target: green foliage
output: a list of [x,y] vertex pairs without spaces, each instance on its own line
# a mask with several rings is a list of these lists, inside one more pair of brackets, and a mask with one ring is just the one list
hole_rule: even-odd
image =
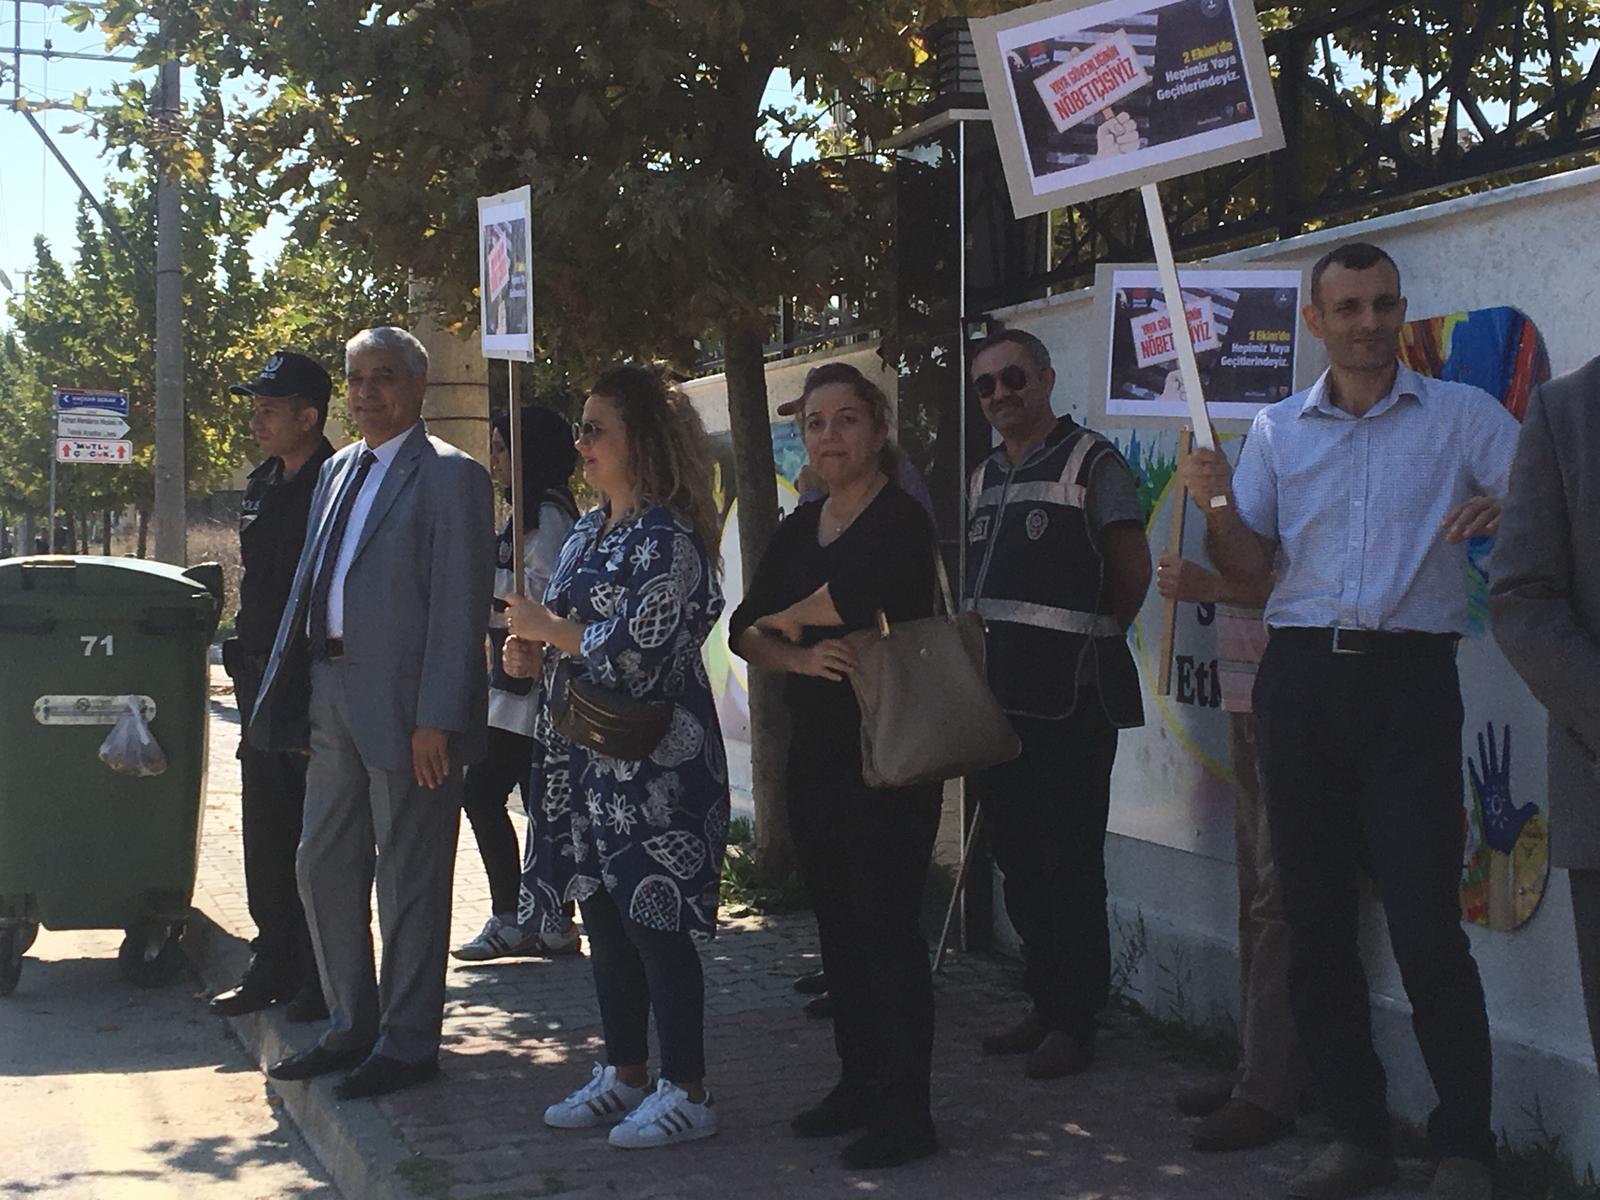
[[[133,466],[63,465],[58,472],[59,508],[69,514],[150,506],[153,488],[155,371],[154,314],[154,180],[139,168],[112,185],[108,205],[145,265],[142,270],[80,204],[74,259],[64,263],[41,238],[25,296],[13,297],[9,307],[15,330],[0,347],[0,461],[0,509],[43,511],[48,489],[51,388],[57,386],[127,391],[135,459]],[[265,214],[216,190],[209,180],[184,181],[180,188],[185,216],[182,242],[187,490],[197,497],[225,486],[231,474],[254,454],[247,430],[249,404],[227,388],[253,375],[273,350],[290,346],[315,356],[336,374],[345,339],[374,320],[405,320],[404,285],[399,275],[377,273],[364,258],[328,241],[288,248],[260,280],[250,272],[249,241],[264,226]]]
[[[596,363],[627,354],[688,360],[700,335],[739,319],[761,323],[779,294],[819,301],[843,289],[860,295],[887,242],[887,179],[883,158],[848,152],[891,132],[921,94],[914,84],[921,49],[914,32],[962,4],[955,0],[570,0],[533,4],[470,0],[449,5],[394,0],[355,10],[342,0],[200,0],[180,5],[119,0],[100,12],[74,9],[78,24],[98,23],[112,43],[142,40],[141,56],[154,62],[153,18],[168,17],[184,57],[208,78],[243,77],[257,88],[256,104],[228,114],[224,172],[237,193],[258,194],[292,212],[300,241],[332,238],[430,281],[440,316],[453,323],[474,323],[477,275],[475,197],[532,182],[535,189],[538,330],[548,350],[569,363]],[[96,116],[114,145],[147,144],[158,121],[143,90],[131,85]],[[809,104],[797,112],[763,107],[763,88],[780,66],[801,84]],[[795,162],[795,139],[820,133],[822,105],[846,118],[826,139],[828,157]],[[189,171],[197,145],[162,143],[157,159],[174,171]]]

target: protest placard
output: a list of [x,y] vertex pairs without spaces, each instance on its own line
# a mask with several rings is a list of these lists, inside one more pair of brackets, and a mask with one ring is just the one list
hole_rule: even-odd
[[1019,218],[1280,148],[1283,139],[1254,7],[1243,0],[1057,0],[970,23],[1014,210]]
[[1119,31],[1116,35],[1098,43],[1034,80],[1034,84],[1059,132],[1064,132],[1148,84],[1149,76],[1125,31]]
[[[1178,273],[1210,419],[1224,427],[1246,424],[1261,407],[1287,397],[1297,389],[1296,356],[1302,273],[1275,267],[1184,267]],[[1153,265],[1102,265],[1097,269],[1096,302],[1103,339],[1102,366],[1093,376],[1088,421],[1112,427],[1173,427],[1192,423],[1179,381],[1178,355],[1159,270]]]
[[[1164,308],[1130,318],[1138,367],[1146,367],[1178,360],[1178,352],[1169,314]],[[1214,309],[1210,299],[1203,296],[1197,299],[1185,297],[1192,346],[1196,352],[1215,349],[1219,346]]]
[[480,258],[480,337],[484,357],[531,361],[533,352],[531,188],[526,186],[512,191],[478,199]]

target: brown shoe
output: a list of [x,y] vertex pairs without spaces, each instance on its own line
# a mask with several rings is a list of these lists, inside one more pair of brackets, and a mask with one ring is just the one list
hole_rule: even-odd
[[1175,1099],[1176,1108],[1186,1117],[1206,1117],[1218,1111],[1232,1098],[1234,1083],[1230,1077],[1219,1077],[1179,1092]]
[[984,1052],[993,1055],[1028,1053],[1037,1048],[1044,1039],[1046,1032],[1030,1009],[1015,1026],[1002,1032],[985,1037],[981,1044]]
[[1295,1129],[1294,1122],[1279,1116],[1247,1100],[1232,1097],[1218,1110],[1199,1122],[1191,1134],[1191,1145],[1195,1150],[1203,1152],[1223,1152],[1247,1149],[1266,1145],[1285,1137]]
[[1485,1164],[1475,1159],[1463,1157],[1446,1157],[1440,1161],[1428,1193],[1430,1200],[1492,1200],[1493,1190],[1492,1172]]
[[1051,1031],[1044,1036],[1038,1045],[1028,1056],[1024,1073],[1029,1079],[1053,1079],[1080,1073],[1092,1064],[1094,1057],[1094,1044],[1092,1040],[1080,1041],[1061,1031]]
[[1399,1174],[1393,1158],[1347,1142],[1334,1142],[1325,1148],[1300,1175],[1291,1181],[1287,1195],[1294,1200],[1341,1200],[1359,1195],[1371,1189],[1394,1181]]

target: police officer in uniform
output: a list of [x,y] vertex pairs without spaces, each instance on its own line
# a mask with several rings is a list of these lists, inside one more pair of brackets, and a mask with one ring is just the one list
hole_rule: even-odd
[[[265,458],[251,474],[241,507],[240,538],[243,567],[235,637],[224,643],[224,664],[234,682],[242,729],[247,727],[302,548],[312,496],[320,469],[334,451],[323,433],[332,383],[325,368],[303,354],[280,350],[254,379],[229,390],[252,400],[251,432]],[[248,1013],[286,1001],[289,1020],[312,1021],[327,1016],[295,875],[295,853],[301,833],[308,758],[303,754],[261,751],[241,740],[243,845],[248,908],[257,928],[251,960],[239,985],[212,998],[209,1010],[224,1017]]]
[[1023,942],[1030,1010],[1016,1026],[983,1039],[988,1054],[1029,1054],[1025,1071],[1030,1078],[1053,1078],[1080,1072],[1092,1062],[1097,1019],[1108,998],[1110,971],[1104,854],[1111,776],[1119,729],[1143,724],[1139,683],[1125,633],[1150,586],[1151,562],[1134,476],[1111,442],[1050,409],[1055,376],[1045,345],[1023,330],[1003,330],[978,345],[970,373],[984,415],[1003,442],[970,478],[966,603],[984,619],[990,685],[1023,742],[1019,758],[985,772],[978,781],[995,859],[1003,874],[1006,911]]

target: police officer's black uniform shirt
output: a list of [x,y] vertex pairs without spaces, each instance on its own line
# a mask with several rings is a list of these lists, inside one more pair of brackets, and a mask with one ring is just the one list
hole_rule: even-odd
[[244,573],[240,585],[240,606],[235,630],[243,653],[263,658],[270,654],[284,606],[287,602],[306,532],[311,501],[321,467],[334,452],[326,438],[291,479],[284,480],[281,458],[266,459],[250,475],[240,514],[240,544]]

